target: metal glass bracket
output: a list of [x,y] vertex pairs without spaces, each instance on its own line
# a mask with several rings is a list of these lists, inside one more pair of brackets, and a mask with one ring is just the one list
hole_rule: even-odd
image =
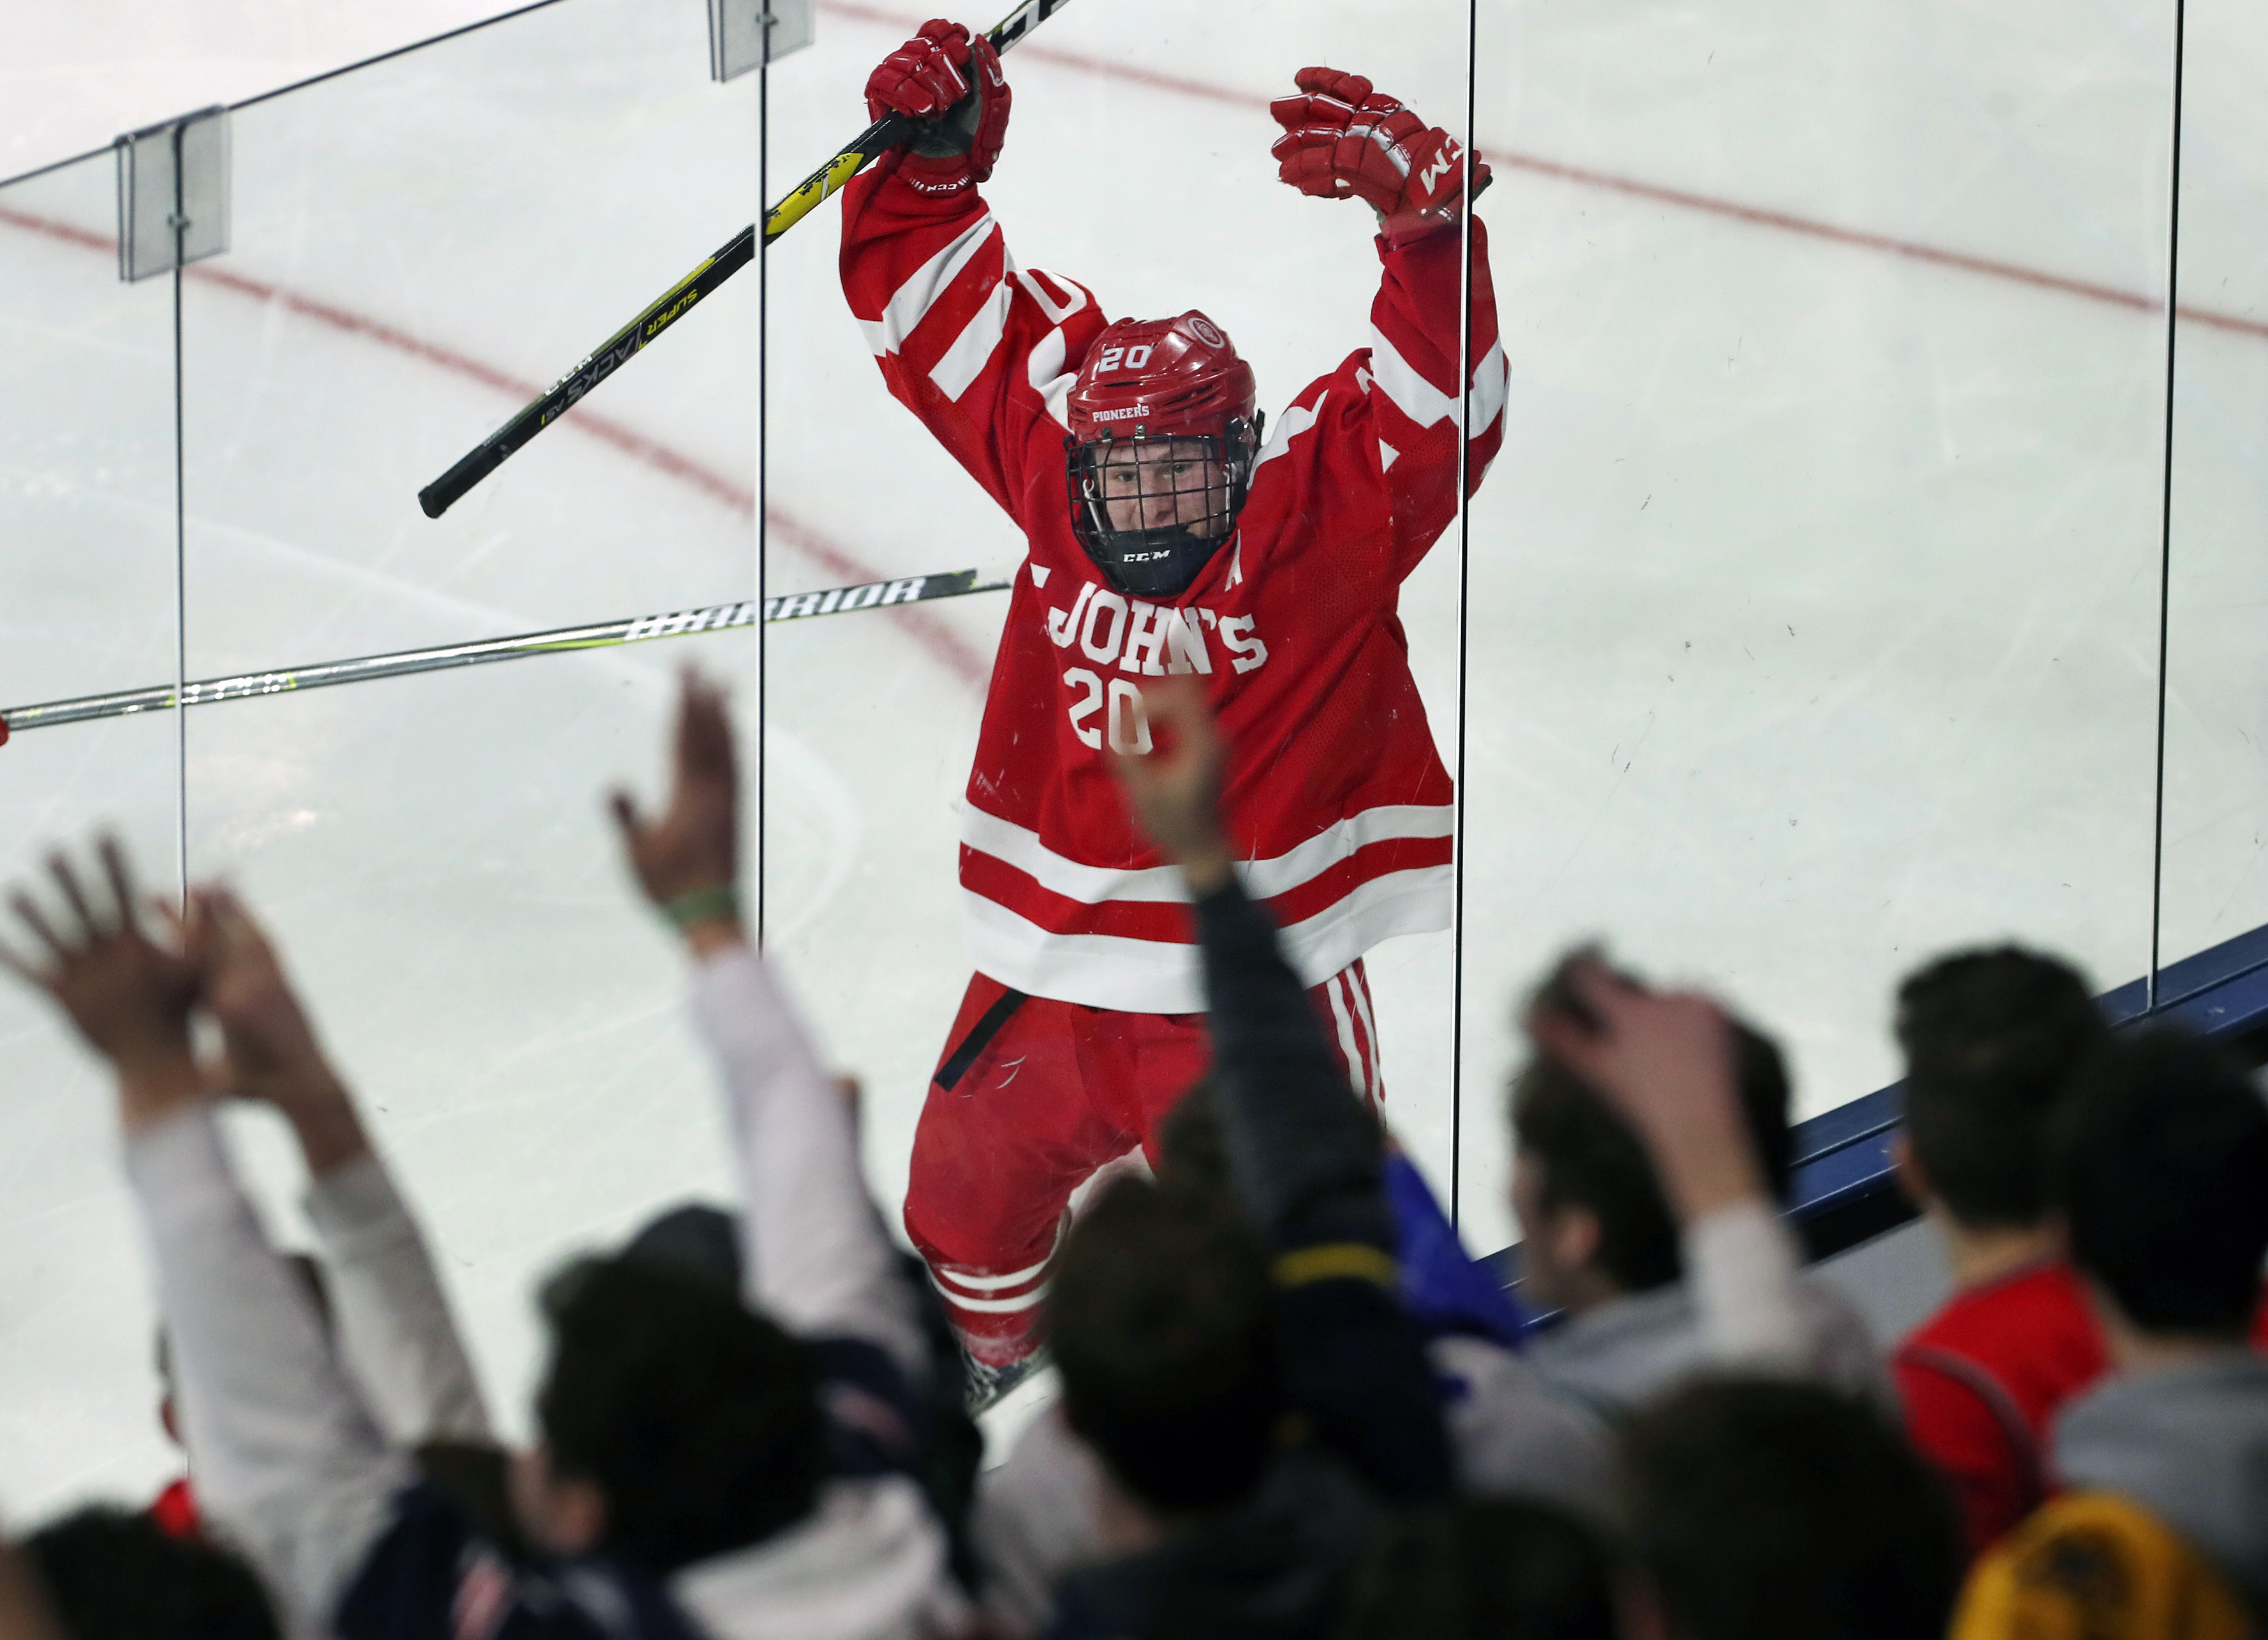
[[115,143],[118,182],[120,277],[125,281],[137,280],[220,254],[228,248],[230,224],[230,142],[227,110],[216,106],[117,137]]
[[815,36],[814,0],[707,0],[710,27],[711,78],[722,83],[813,44]]

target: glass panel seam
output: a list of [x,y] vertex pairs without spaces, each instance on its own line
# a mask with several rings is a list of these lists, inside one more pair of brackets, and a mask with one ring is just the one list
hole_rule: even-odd
[[1459,444],[1457,470],[1456,699],[1454,729],[1452,843],[1450,1139],[1449,1220],[1454,1230],[1461,1223],[1462,1191],[1465,844],[1467,788],[1468,646],[1469,593],[1471,391],[1473,373],[1472,324],[1476,97],[1477,0],[1468,0],[1463,162],[1464,207],[1460,218]]
[[2156,694],[2155,757],[2151,879],[2149,949],[2146,1011],[2158,1009],[2162,936],[2169,639],[2170,575],[2178,319],[2181,178],[2185,0],[2175,0],[2165,312],[2165,379]]
[[[175,832],[178,903],[186,916],[189,880],[188,824],[186,578],[186,482],[183,296],[184,271],[177,251],[186,229],[176,225],[177,255],[172,275],[173,386],[175,477],[174,529],[175,654],[173,709],[176,772],[175,792]],[[175,215],[178,225],[180,216],[181,171],[177,148],[175,155]]]
[[[768,591],[769,313],[770,241],[760,231],[755,244],[757,285],[757,342],[755,565],[757,608],[762,611]],[[755,786],[756,859],[753,879],[754,903],[753,932],[757,950],[765,949],[769,834],[768,789],[768,637],[762,619],[756,622]],[[758,122],[757,223],[765,223],[769,211],[769,99],[770,51],[758,67]]]
[[562,0],[531,0],[530,4],[440,33],[391,48],[255,94],[226,106],[232,113],[309,88],[314,85],[460,37],[511,22],[534,11],[562,4]]

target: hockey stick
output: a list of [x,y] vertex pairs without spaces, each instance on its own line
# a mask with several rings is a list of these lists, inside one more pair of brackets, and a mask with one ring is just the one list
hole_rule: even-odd
[[[748,262],[755,254],[753,224],[727,242],[442,475],[418,492],[418,501],[426,516],[437,519],[525,444]],[[906,140],[913,122],[894,114],[877,122],[838,151],[766,213],[763,243],[770,245],[887,150]],[[988,36],[995,49],[1004,52],[1071,0],[1023,0]]]
[[[657,639],[754,625],[757,619],[757,604],[752,600],[570,628],[193,682],[181,691],[181,704],[194,705],[404,676],[540,654],[610,647]],[[767,624],[909,604],[1008,588],[1013,580],[976,568],[774,597],[764,602],[761,618]],[[19,706],[0,712],[0,745],[24,730],[174,708],[175,686],[167,684]]]

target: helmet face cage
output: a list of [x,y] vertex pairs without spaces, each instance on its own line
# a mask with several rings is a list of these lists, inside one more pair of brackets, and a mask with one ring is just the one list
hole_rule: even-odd
[[[1233,417],[1226,425],[1227,437],[1182,432],[1113,434],[1084,443],[1066,439],[1068,477],[1074,535],[1113,587],[1123,594],[1170,598],[1186,590],[1230,535],[1246,496],[1257,434],[1252,424]],[[1131,527],[1117,528],[1110,518],[1113,503],[1138,521]],[[1166,521],[1145,527],[1138,521],[1147,517]]]

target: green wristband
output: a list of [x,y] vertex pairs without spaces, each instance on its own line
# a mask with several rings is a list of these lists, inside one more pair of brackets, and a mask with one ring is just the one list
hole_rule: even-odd
[[740,920],[740,907],[736,886],[727,882],[688,891],[660,904],[659,908],[663,918],[681,933],[702,923],[722,920]]

